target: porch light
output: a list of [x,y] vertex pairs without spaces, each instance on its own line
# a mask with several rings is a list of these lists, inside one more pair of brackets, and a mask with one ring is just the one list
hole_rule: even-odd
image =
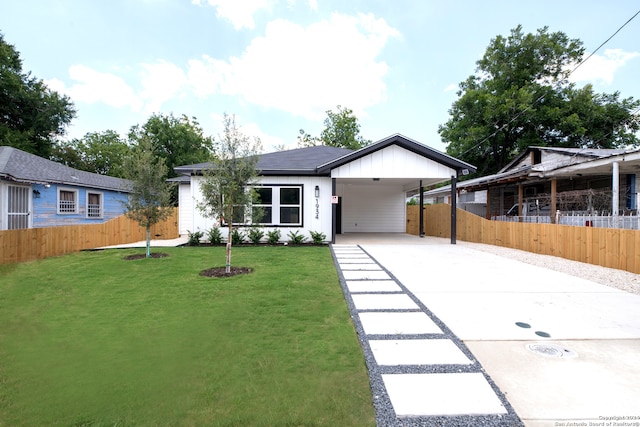
[[320,194],[320,189],[318,185],[316,185],[315,188],[315,197],[318,198],[319,198]]

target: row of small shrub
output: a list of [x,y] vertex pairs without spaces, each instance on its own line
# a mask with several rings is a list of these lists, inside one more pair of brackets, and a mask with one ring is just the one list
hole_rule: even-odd
[[[266,243],[272,245],[276,245],[280,242],[281,236],[281,231],[276,229],[265,232],[261,227],[250,227],[247,229],[236,228],[232,229],[231,242],[234,245],[250,242],[257,245],[261,243],[266,236]],[[213,245],[219,245],[223,243],[223,237],[219,226],[215,226],[207,232],[206,241]],[[294,245],[299,245],[306,242],[308,238],[300,233],[298,230],[288,232],[288,243]],[[188,244],[194,246],[199,245],[205,235],[203,231],[188,232]],[[311,242],[316,245],[320,245],[324,243],[326,239],[326,235],[321,232],[310,231]]]

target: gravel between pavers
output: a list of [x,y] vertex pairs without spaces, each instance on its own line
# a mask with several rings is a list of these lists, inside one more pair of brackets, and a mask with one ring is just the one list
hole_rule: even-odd
[[[369,375],[377,427],[428,427],[432,426],[447,427],[523,427],[524,425],[504,395],[493,381],[486,373],[477,360],[460,339],[417,298],[389,271],[362,248],[359,249],[369,256],[401,288],[403,293],[407,294],[418,306],[441,330],[442,334],[405,335],[399,336],[387,335],[383,336],[373,335],[368,336],[364,331],[360,318],[347,285],[335,252],[332,250],[334,261],[348,308],[351,314],[354,327],[362,348]],[[500,401],[507,411],[507,414],[485,415],[426,416],[397,417],[392,405],[382,378],[382,374],[429,373],[460,373],[471,372],[482,373]],[[472,365],[415,365],[381,366],[377,364],[369,343],[370,339],[410,339],[413,338],[431,338],[448,339],[454,342],[463,353],[472,361]],[[413,310],[392,310],[396,311],[415,311]]]
[[467,242],[457,240],[457,244],[481,251],[516,260],[589,280],[601,284],[638,295],[640,295],[640,275],[622,270],[614,269],[570,260],[553,256],[537,254],[520,250],[485,244]]

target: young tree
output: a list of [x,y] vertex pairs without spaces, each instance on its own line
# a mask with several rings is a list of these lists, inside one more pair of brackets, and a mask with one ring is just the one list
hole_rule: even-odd
[[327,116],[324,121],[325,127],[321,133],[320,137],[313,137],[300,128],[298,139],[298,146],[303,147],[314,146],[319,144],[323,145],[346,148],[356,150],[368,145],[372,142],[363,138],[360,134],[360,125],[352,110],[338,105],[336,113],[331,110],[326,110]]
[[562,32],[549,33],[547,28],[539,29],[536,34],[524,34],[520,25],[508,37],[498,36],[491,41],[482,59],[477,62],[477,72],[460,84],[459,97],[449,110],[450,119],[438,128],[443,142],[448,143],[447,153],[475,165],[481,175],[495,173],[511,161],[514,156],[530,145],[576,147],[610,148],[622,145],[637,144],[636,133],[640,126],[638,115],[632,113],[640,104],[631,98],[621,100],[618,93],[611,95],[595,95],[590,85],[579,89],[567,79],[572,69],[583,58],[584,49],[580,40],[570,39]]
[[124,172],[125,178],[131,181],[131,186],[128,199],[124,204],[126,211],[126,216],[133,220],[146,229],[146,256],[150,258],[150,230],[153,225],[169,217],[173,211],[171,204],[171,196],[174,184],[166,182],[167,169],[164,160],[154,154],[151,141],[144,137],[139,142],[131,157],[127,158],[124,165]]
[[224,132],[215,142],[215,148],[216,156],[211,163],[211,167],[205,171],[200,187],[203,199],[197,206],[205,215],[226,224],[228,228],[228,237],[226,247],[226,272],[231,273],[231,251],[233,226],[234,222],[244,223],[244,212],[248,211],[252,203],[256,198],[256,194],[252,187],[256,182],[259,173],[257,169],[258,157],[261,147],[260,139],[256,137],[250,138],[243,134],[237,126],[235,120],[235,116],[225,114],[223,120]]
[[13,46],[5,42],[3,35],[0,32],[0,139],[3,145],[9,145],[45,158],[49,157],[52,145],[56,137],[64,134],[65,128],[75,116],[76,112],[70,99],[51,90],[41,81],[22,70],[22,62],[18,53]]

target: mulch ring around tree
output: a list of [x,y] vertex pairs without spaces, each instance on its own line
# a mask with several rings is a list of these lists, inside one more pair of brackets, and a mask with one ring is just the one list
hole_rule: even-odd
[[246,267],[235,267],[231,266],[229,274],[226,271],[226,267],[219,267],[207,269],[200,272],[200,276],[211,277],[230,277],[242,274],[246,274],[251,273],[253,269]]
[[[146,258],[146,254],[137,254],[133,255],[130,255],[123,258],[125,260],[135,260],[142,259]],[[169,255],[165,253],[151,253],[149,258],[161,258],[168,257]]]

